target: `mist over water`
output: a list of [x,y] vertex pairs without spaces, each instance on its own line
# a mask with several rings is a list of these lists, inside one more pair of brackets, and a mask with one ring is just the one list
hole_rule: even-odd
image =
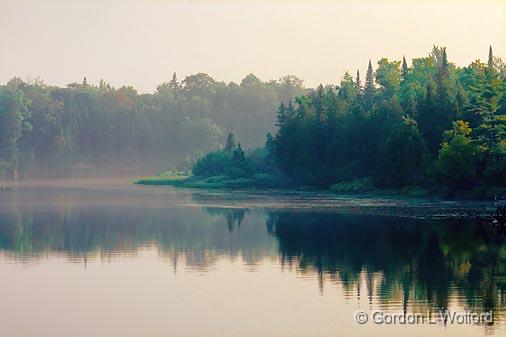
[[[322,194],[241,192],[237,194],[134,186],[123,179],[90,179],[41,181],[7,185],[0,195],[0,286],[5,290],[0,308],[0,324],[8,336],[101,336],[105,333],[131,337],[150,331],[149,336],[186,335],[255,336],[274,333],[295,336],[312,335],[316,326],[323,335],[358,335],[371,332],[391,335],[424,334],[452,336],[504,335],[505,238],[498,236],[487,222],[457,216],[487,209],[484,204],[449,203],[441,209],[438,217],[421,216],[431,203],[379,198],[337,198]],[[494,324],[485,326],[434,325],[430,326],[361,326],[354,323],[353,314],[356,309],[412,313],[434,311],[440,308],[455,310],[494,311]],[[391,210],[389,215],[377,214],[377,205]],[[394,215],[400,204],[408,214]],[[30,316],[30,325],[20,324]],[[75,330],[84,319],[83,329]]]
[[506,0],[183,0],[0,0],[0,30],[3,36],[0,57],[0,337],[379,337],[453,337],[506,336]]

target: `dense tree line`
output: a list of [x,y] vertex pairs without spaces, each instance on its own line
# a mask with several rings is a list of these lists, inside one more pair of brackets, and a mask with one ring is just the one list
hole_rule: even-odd
[[277,164],[285,174],[299,184],[327,187],[333,184],[366,177],[379,187],[397,187],[413,185],[426,187],[441,186],[448,191],[506,186],[506,65],[501,59],[494,57],[490,47],[488,62],[484,63],[478,60],[465,67],[458,67],[448,61],[446,48],[435,46],[429,56],[413,59],[410,66],[406,60],[392,61],[382,58],[374,71],[370,61],[363,86],[358,71],[355,79],[347,72],[338,86],[320,86],[308,94],[297,97],[294,103],[281,103],[277,115],[277,131],[274,137],[268,137],[268,147],[275,156]]
[[274,129],[275,113],[280,101],[287,102],[306,92],[300,79],[294,76],[286,76],[277,81],[264,82],[251,74],[245,77],[240,84],[219,82],[206,74],[198,73],[178,82],[175,73],[170,81],[159,85],[153,94],[140,94],[131,87],[114,88],[102,80],[98,86],[87,83],[86,79],[81,83],[73,83],[64,88],[49,86],[41,82],[27,83],[15,78],[0,87],[0,175],[9,176],[19,175],[30,176],[69,172],[81,169],[94,172],[112,168],[139,168],[160,169],[179,162],[190,161],[201,153],[208,151],[223,142],[228,132],[240,133],[243,144],[249,147],[261,145],[267,132]]

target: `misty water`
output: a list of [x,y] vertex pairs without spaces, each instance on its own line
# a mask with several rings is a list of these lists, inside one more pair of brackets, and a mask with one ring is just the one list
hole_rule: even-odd
[[[22,336],[329,336],[453,336],[506,335],[506,238],[496,233],[486,219],[494,209],[490,202],[450,202],[372,197],[346,197],[314,192],[224,192],[136,186],[127,179],[68,179],[2,183],[0,195],[0,336]],[[437,322],[418,325],[355,323],[355,311],[397,313],[432,313],[445,308],[454,312],[492,312],[494,322],[480,325]]]

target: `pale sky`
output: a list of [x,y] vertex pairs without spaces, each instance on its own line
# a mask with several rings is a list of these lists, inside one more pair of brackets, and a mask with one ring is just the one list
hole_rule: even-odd
[[246,74],[253,73],[263,80],[276,79],[283,75],[294,74],[303,78],[307,86],[339,82],[346,69],[353,73],[359,68],[364,73],[369,57],[375,63],[382,57],[400,60],[404,54],[408,59],[427,55],[434,44],[447,46],[449,59],[459,65],[465,65],[478,58],[486,61],[489,45],[493,46],[495,55],[506,58],[506,0],[457,1],[389,0],[365,1],[337,0],[316,1],[294,0],[271,1],[263,0],[238,1],[115,0],[0,0],[0,84],[15,76],[25,79],[39,78],[50,85],[64,85],[88,77],[88,82],[97,84],[101,77],[115,86],[132,85],[141,92],[152,92],[159,83],[169,80],[174,71],[182,78],[187,75],[204,71],[220,81],[240,81]]

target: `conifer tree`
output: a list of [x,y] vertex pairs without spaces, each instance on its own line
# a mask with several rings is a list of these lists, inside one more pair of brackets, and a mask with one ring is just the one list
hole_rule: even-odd
[[446,51],[446,47],[443,47],[442,60],[442,65],[441,65],[445,75],[448,75],[449,73],[449,65]]
[[[284,102],[281,102],[276,115],[277,119],[277,124],[276,124],[278,127],[283,126],[286,120],[287,116],[286,108]],[[291,105],[291,102],[290,103]]]
[[374,82],[373,75],[374,77],[373,70],[371,60],[369,60],[368,69],[367,69],[365,86],[364,89],[364,101],[366,110],[372,110],[374,91]]
[[451,122],[456,113],[456,108],[454,103],[451,98],[451,92],[455,90],[455,84],[450,81],[450,68],[445,47],[440,47],[434,46],[432,54],[436,64],[435,84],[436,94],[433,101],[435,104],[434,108],[428,111],[431,116],[432,122],[435,128],[439,129],[439,132],[432,138],[439,143],[442,139],[442,132],[451,127]]
[[403,55],[402,68],[402,79],[404,83],[407,79],[408,71],[408,66],[405,58]]
[[488,63],[488,67],[489,69],[493,69],[495,65],[494,62],[494,58],[493,53],[492,46],[489,47]]
[[179,90],[180,86],[179,81],[178,83],[176,72],[174,72],[171,81],[169,83],[169,87],[175,91]]
[[312,104],[314,107],[317,119],[317,124],[318,124],[320,128],[326,121],[325,90],[322,84],[321,84],[317,87],[315,95],[312,98]]
[[275,147],[275,140],[273,136],[269,131],[266,136],[265,148],[266,152],[266,159],[269,164],[274,164],[276,160]]
[[233,158],[231,158],[235,161],[243,161],[245,160],[245,156],[244,151],[243,151],[241,146],[240,143],[238,143],[236,148],[233,153]]
[[236,143],[235,138],[233,134],[234,133],[229,133],[227,137],[226,143],[225,146],[225,151],[230,152],[232,152],[236,147]]
[[295,117],[295,109],[293,103],[290,101],[288,105],[288,107],[286,111],[286,115],[288,118],[292,118]]
[[503,90],[504,84],[495,68],[494,58],[491,45],[489,51],[488,64],[485,70],[485,75],[472,90],[476,96],[472,109],[480,117],[480,124],[476,130],[479,139],[490,149],[494,148],[503,138],[504,131],[506,119],[497,115],[500,108],[502,99],[504,94]]

